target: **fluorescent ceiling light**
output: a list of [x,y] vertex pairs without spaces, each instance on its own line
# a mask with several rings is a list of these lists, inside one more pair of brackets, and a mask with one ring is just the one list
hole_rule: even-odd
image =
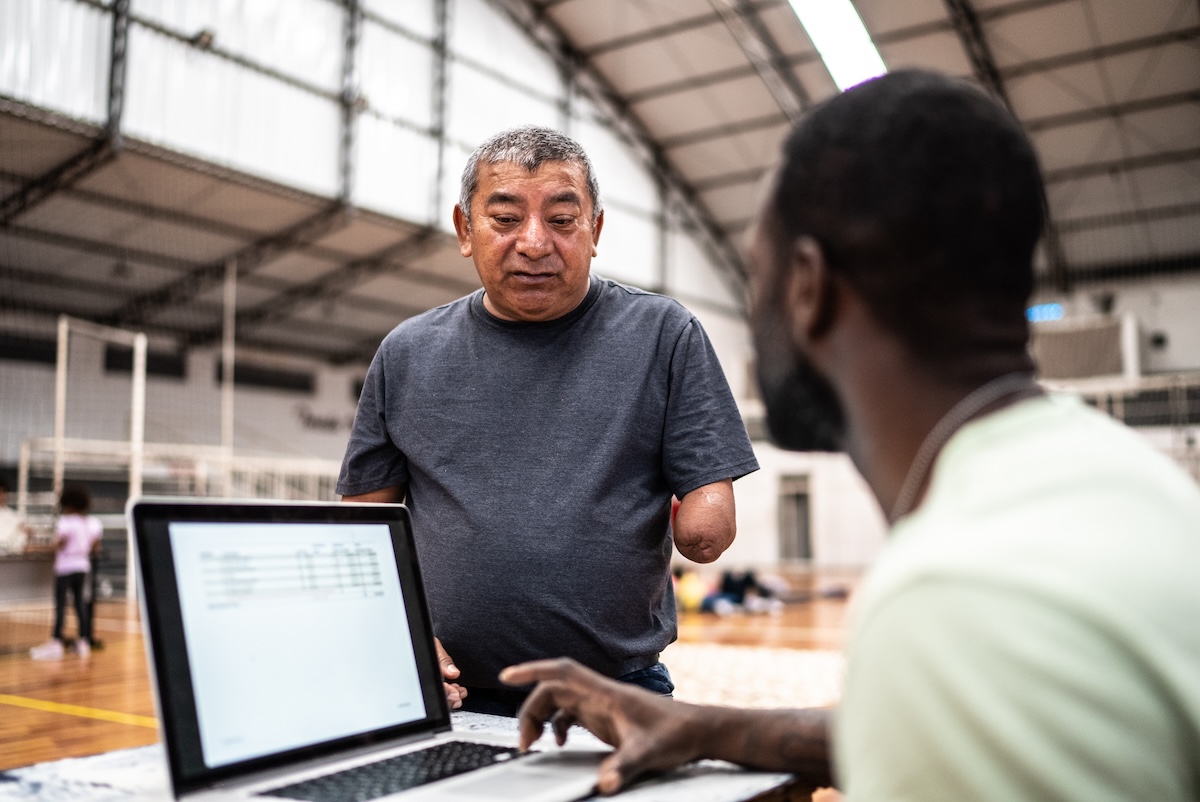
[[843,90],[869,79],[887,73],[887,69],[850,0],[789,0],[790,5],[819,53],[836,85]]

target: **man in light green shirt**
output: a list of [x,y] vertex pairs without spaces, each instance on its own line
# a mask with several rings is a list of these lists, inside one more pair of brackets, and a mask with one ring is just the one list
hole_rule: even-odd
[[867,800],[1196,800],[1200,677],[1196,569],[1200,562],[1200,507],[1194,482],[1137,435],[1071,397],[1042,397],[1018,403],[962,427],[941,452],[921,508],[897,523],[887,548],[857,599],[844,700],[836,722],[838,762],[852,798]]
[[1034,380],[1024,311],[1034,287],[1033,254],[1043,226],[1044,187],[1032,146],[1011,115],[982,92],[958,80],[922,71],[901,71],[864,83],[807,112],[790,135],[748,254],[760,382],[772,437],[785,448],[847,451],[893,524],[892,536],[854,602],[846,685],[840,710],[741,710],[686,705],[618,686],[565,659],[510,667],[500,676],[511,684],[539,683],[521,713],[522,742],[531,744],[550,720],[562,741],[569,723],[579,722],[618,748],[600,769],[599,788],[610,794],[644,772],[707,756],[797,774],[813,786],[835,783],[854,802],[897,800],[1200,801],[1200,487],[1137,435],[1071,397],[1047,397]]

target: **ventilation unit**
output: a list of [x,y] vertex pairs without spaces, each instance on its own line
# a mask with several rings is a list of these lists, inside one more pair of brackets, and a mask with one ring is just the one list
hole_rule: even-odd
[[1132,314],[1122,314],[1038,322],[1033,323],[1030,349],[1042,379],[1076,379],[1105,376],[1139,377],[1140,371],[1139,333],[1136,320]]

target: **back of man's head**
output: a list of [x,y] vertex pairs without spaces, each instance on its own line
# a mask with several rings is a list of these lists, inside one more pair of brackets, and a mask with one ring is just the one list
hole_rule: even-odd
[[780,233],[790,241],[807,234],[819,243],[832,272],[841,276],[859,293],[878,320],[920,360],[939,361],[989,351],[1023,349],[1029,332],[1023,312],[1033,287],[1032,257],[1043,224],[1044,189],[1033,148],[1012,116],[996,102],[963,81],[924,71],[899,71],[862,84],[810,110],[790,135],[770,204]]
[[503,131],[491,137],[477,148],[469,158],[461,177],[459,204],[468,227],[470,223],[471,202],[479,184],[479,170],[482,165],[510,162],[520,165],[532,174],[545,162],[565,162],[579,165],[584,172],[592,209],[593,223],[602,211],[598,184],[592,164],[585,151],[576,141],[559,131],[544,126],[526,125]]

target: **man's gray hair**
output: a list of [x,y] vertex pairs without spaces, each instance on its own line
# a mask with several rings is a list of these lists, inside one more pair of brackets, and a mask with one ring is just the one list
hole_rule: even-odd
[[544,163],[555,161],[577,164],[583,167],[588,191],[592,205],[592,223],[598,220],[602,207],[597,180],[590,159],[577,142],[559,131],[544,126],[524,125],[498,133],[479,146],[469,158],[462,174],[459,203],[468,228],[471,220],[471,202],[479,184],[480,165],[510,162],[520,165],[532,174]]

